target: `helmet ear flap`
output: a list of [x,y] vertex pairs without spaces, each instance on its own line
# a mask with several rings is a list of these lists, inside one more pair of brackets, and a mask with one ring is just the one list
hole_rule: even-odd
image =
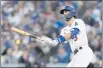
[[70,13],[66,15],[65,19],[67,20],[65,21],[69,21],[72,17],[76,18],[76,13],[74,12],[70,12]]
[[75,8],[74,10],[73,8],[72,12],[76,12]]

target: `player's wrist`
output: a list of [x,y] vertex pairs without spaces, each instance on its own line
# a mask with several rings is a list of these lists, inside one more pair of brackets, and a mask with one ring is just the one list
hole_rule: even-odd
[[36,42],[36,39],[31,37],[29,37],[29,41],[32,42]]
[[55,41],[59,43],[60,43],[60,42],[59,38],[56,38],[52,40]]
[[54,46],[57,46],[60,42],[59,43],[58,39],[56,39],[52,40],[52,43],[50,43]]
[[54,39],[59,43],[61,43],[67,40],[61,35],[59,35],[58,38]]

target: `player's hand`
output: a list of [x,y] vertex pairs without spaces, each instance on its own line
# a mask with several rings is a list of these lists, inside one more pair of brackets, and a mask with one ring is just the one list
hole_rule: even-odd
[[53,40],[47,37],[42,37],[41,39],[43,43],[48,44],[46,45],[54,46],[58,45],[58,42],[55,40]]
[[43,37],[32,38],[32,41],[35,42],[42,44],[40,45],[44,44],[52,46],[54,46],[58,45],[58,42],[55,40],[53,40],[45,36],[41,36]]
[[58,43],[56,40],[43,40],[43,42],[51,46],[55,46],[59,44]]
[[38,40],[39,42],[38,37],[34,38],[30,36],[30,40],[33,42],[38,42]]

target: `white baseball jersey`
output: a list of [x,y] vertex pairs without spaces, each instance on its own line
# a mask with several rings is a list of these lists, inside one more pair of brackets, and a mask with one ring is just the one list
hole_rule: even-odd
[[72,28],[78,28],[79,30],[79,34],[77,34],[77,38],[76,36],[77,40],[71,39],[66,41],[70,42],[69,43],[72,50],[73,51],[77,48],[84,45],[88,45],[88,42],[86,32],[84,21],[80,19],[75,19],[71,26],[67,25],[69,26],[63,28],[61,31],[60,35],[65,36],[65,34],[70,32],[74,29]]

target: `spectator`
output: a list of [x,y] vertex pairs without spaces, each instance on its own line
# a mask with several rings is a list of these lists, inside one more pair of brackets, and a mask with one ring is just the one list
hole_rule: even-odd
[[24,51],[20,50],[19,45],[14,45],[13,48],[13,56],[18,59],[19,59],[23,52]]
[[9,31],[9,29],[11,26],[8,22],[8,20],[4,20],[4,22],[1,26],[2,30],[5,31]]
[[28,58],[29,54],[27,50],[24,50],[23,53],[19,59],[20,64],[21,63],[26,63],[24,64],[28,63]]
[[37,65],[35,66],[40,67],[40,64],[36,61],[38,61],[35,55],[36,54],[33,54],[31,53],[28,58],[28,59],[30,66],[28,67],[36,67],[33,65]]
[[4,43],[5,46],[8,50],[8,48],[12,48],[13,44],[12,46],[12,42],[11,39],[8,35],[7,38]]
[[70,60],[70,55],[67,53],[63,47],[62,47],[58,49],[58,52],[56,56],[58,64],[59,63],[68,63]]
[[7,50],[7,54],[5,59],[5,63],[18,63],[18,62],[17,58],[13,56],[13,50],[14,49],[10,48]]
[[10,14],[9,14],[8,18],[7,18],[9,23],[14,26],[18,26],[20,23],[20,15],[15,11],[14,11]]

